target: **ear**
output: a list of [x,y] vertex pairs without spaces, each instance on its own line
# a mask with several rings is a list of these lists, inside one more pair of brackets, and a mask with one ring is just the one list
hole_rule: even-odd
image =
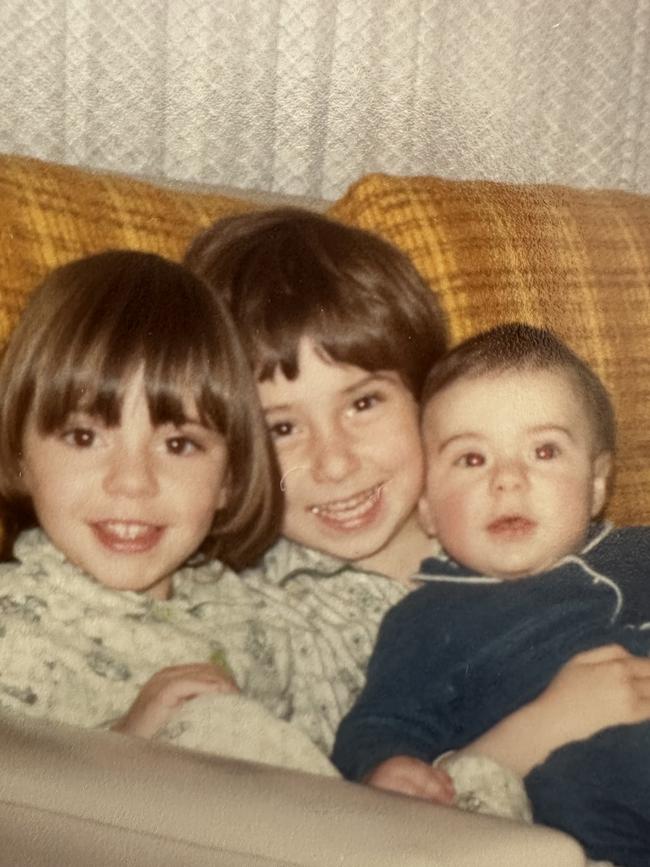
[[418,515],[420,524],[427,535],[433,538],[436,534],[436,527],[434,518],[429,503],[426,493],[421,495],[418,501]]
[[608,491],[608,484],[613,466],[613,457],[611,452],[605,451],[597,455],[593,462],[592,495],[592,503],[591,516],[595,517],[604,507]]

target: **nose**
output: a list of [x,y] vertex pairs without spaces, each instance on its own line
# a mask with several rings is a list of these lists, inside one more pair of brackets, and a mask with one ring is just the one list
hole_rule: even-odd
[[319,482],[336,482],[341,481],[357,470],[360,464],[354,440],[350,433],[337,426],[332,426],[326,430],[318,432],[313,436],[311,446],[312,451],[311,460],[312,473],[315,480]]
[[103,486],[106,493],[115,497],[137,498],[154,496],[159,488],[157,475],[155,469],[155,459],[145,447],[131,450],[122,449],[109,457],[103,481]]
[[491,485],[493,490],[498,492],[515,491],[522,489],[527,485],[528,479],[527,469],[522,462],[515,460],[501,460],[496,462],[493,468],[491,480]]

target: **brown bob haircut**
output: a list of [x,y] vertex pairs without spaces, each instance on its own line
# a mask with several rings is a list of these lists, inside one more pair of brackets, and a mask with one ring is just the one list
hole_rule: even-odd
[[458,380],[511,371],[561,371],[570,378],[577,394],[584,403],[594,437],[597,453],[608,452],[614,454],[616,435],[616,422],[612,404],[604,385],[590,366],[549,330],[517,322],[504,324],[478,334],[457,345],[433,367],[424,385],[422,397],[422,412],[435,395]]
[[403,252],[378,236],[303,209],[281,208],[220,219],[196,238],[187,251],[184,263],[210,284],[230,308],[252,366],[261,381],[273,377],[278,367],[289,380],[298,376],[298,347],[302,337],[310,337],[323,353],[336,362],[354,365],[369,371],[396,370],[417,400],[428,369],[447,347],[444,319],[433,293]]
[[213,292],[186,268],[156,255],[132,251],[108,251],[72,262],[53,271],[34,292],[6,348],[0,367],[0,502],[7,527],[6,554],[18,531],[38,523],[21,480],[21,452],[26,424],[31,419],[44,436],[61,430],[70,414],[78,410],[100,417],[107,426],[119,425],[123,395],[130,376],[143,366],[146,397],[152,424],[181,424],[186,420],[184,399],[191,398],[202,424],[217,430],[224,436],[229,470],[225,482],[228,488],[227,504],[216,512],[212,528],[199,551],[207,557],[218,557],[237,570],[253,562],[277,536],[282,511],[279,475],[257,399],[255,384],[229,315]]

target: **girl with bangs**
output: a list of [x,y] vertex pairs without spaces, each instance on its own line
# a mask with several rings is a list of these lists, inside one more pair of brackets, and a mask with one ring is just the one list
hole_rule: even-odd
[[[223,218],[197,236],[186,253],[184,263],[205,280],[231,311],[255,377],[268,428],[279,461],[285,500],[281,538],[268,552],[259,568],[243,572],[244,581],[269,599],[284,600],[293,612],[290,641],[273,645],[272,636],[261,634],[269,655],[284,665],[289,698],[284,713],[329,754],[338,724],[361,689],[378,626],[385,612],[415,586],[409,579],[424,558],[439,550],[416,519],[423,483],[423,458],[419,429],[419,396],[426,374],[446,350],[444,318],[432,292],[404,254],[378,236],[306,210],[283,208]],[[612,725],[650,717],[650,703],[624,649],[613,646],[582,654],[569,661],[543,693],[458,753],[458,762],[480,760],[476,770],[464,771],[467,802],[482,803],[471,787],[487,775],[480,763],[486,758],[523,776],[557,747]],[[430,799],[449,801],[454,793],[432,773]],[[387,774],[372,785],[403,792],[400,781]],[[510,785],[497,775],[495,789],[506,791]]]
[[[253,563],[275,538],[281,509],[276,464],[266,438],[252,379],[227,312],[204,284],[184,268],[153,254],[112,250],[57,268],[36,290],[8,343],[0,369],[0,500],[5,526],[5,561],[0,566],[0,707],[84,726],[108,725],[147,736],[156,732],[180,703],[201,693],[237,691],[231,676],[215,663],[221,647],[205,624],[205,607],[228,611],[242,646],[259,601],[250,597],[233,571]],[[214,579],[197,578],[196,564],[217,558],[225,565]]]

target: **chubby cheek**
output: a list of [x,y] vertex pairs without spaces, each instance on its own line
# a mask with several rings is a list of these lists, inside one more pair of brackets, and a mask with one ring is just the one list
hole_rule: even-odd
[[591,518],[592,484],[591,479],[582,474],[558,476],[557,478],[544,479],[544,484],[539,493],[538,498],[541,506],[542,498],[549,517],[556,515],[561,516],[566,524],[583,524]]
[[305,505],[314,499],[314,484],[312,480],[310,467],[297,461],[290,461],[286,460],[279,460],[279,467],[281,475],[280,485],[284,498],[283,532],[290,531],[293,520],[299,515],[303,520]]
[[424,454],[421,437],[416,416],[409,412],[394,421],[393,425],[377,432],[374,444],[368,442],[368,451],[377,464],[403,473],[413,479],[417,479],[417,483],[420,493],[423,486],[425,477]]
[[80,511],[88,499],[88,495],[83,484],[78,475],[74,477],[64,473],[56,479],[53,474],[47,471],[40,473],[36,471],[33,476],[29,491],[35,511],[41,522],[47,521],[56,523],[65,516],[73,515]]
[[196,538],[197,544],[200,544],[210,531],[218,505],[214,499],[205,498],[205,500],[194,507],[193,511],[188,511],[186,525],[188,533]]
[[413,498],[413,509],[417,503],[417,499],[422,492],[425,480],[425,472],[424,457],[420,438],[417,434],[410,437],[396,436],[387,453],[384,465],[392,469],[394,478],[401,479]]
[[435,500],[435,509],[433,513],[437,538],[441,544],[450,555],[458,559],[465,548],[467,541],[476,532],[472,528],[472,516],[474,512],[472,501],[465,491],[457,489],[439,490]]
[[175,501],[180,510],[187,515],[189,525],[195,527],[197,533],[207,533],[211,526],[216,511],[224,506],[227,500],[227,485],[223,473],[219,467],[212,467],[208,473],[193,473],[186,477],[183,484],[174,485],[175,495],[170,498],[171,503]]
[[550,489],[546,501],[546,507],[549,524],[554,527],[558,542],[565,547],[574,547],[584,539],[585,531],[591,520],[591,507],[592,503],[590,483],[581,478],[568,478],[563,480]]

